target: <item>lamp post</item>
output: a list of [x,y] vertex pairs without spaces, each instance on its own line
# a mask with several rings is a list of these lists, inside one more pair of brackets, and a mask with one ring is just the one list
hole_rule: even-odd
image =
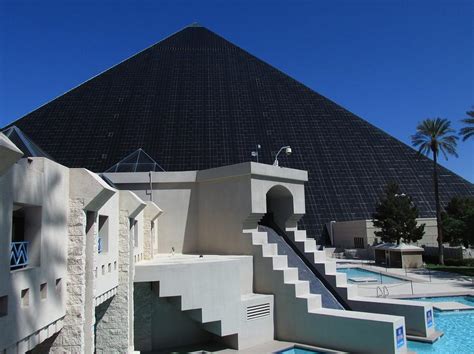
[[258,164],[259,160],[259,150],[261,149],[261,145],[259,144],[256,145],[256,150],[251,152],[251,156],[254,157],[256,157],[256,161]]
[[291,147],[289,146],[284,146],[282,147],[281,147],[277,154],[276,153],[275,159],[273,163],[273,166],[279,166],[278,157],[280,153],[284,150],[286,155],[288,156],[291,155],[292,151]]

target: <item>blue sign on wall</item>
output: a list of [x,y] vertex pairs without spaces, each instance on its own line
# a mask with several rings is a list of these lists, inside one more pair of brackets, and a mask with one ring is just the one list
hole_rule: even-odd
[[404,334],[403,326],[402,326],[396,329],[396,338],[397,348],[401,348],[405,343]]
[[427,327],[429,328],[433,326],[433,313],[431,309],[426,312]]

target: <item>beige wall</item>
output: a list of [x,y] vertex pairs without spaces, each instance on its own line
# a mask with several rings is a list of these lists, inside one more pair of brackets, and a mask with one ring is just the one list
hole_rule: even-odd
[[[229,254],[250,254],[250,247],[242,238],[242,225],[249,223],[254,229],[266,210],[266,193],[273,186],[280,185],[288,189],[296,196],[293,219],[288,222],[292,225],[305,213],[304,204],[304,183],[307,179],[307,173],[303,171],[274,167],[269,165],[249,163],[235,165],[201,171],[169,172],[152,172],[153,189],[152,198],[164,212],[156,224],[158,243],[157,247],[158,253],[170,253],[173,246],[176,253],[196,253],[203,252]],[[107,173],[106,176],[121,189],[130,189],[145,201],[151,199],[149,173]]]
[[153,200],[164,211],[164,215],[155,221],[155,233],[161,236],[157,238],[157,244],[153,247],[160,253],[171,253],[173,247],[176,253],[193,253],[197,251],[197,247],[198,239],[196,235],[197,225],[197,196],[196,171],[186,171],[184,172],[155,172],[151,173],[153,186],[153,191],[150,191],[150,177],[149,173],[107,173],[106,176],[119,186],[120,189],[128,189],[134,192],[139,197],[145,201]]
[[[374,226],[372,220],[353,220],[351,221],[342,221],[333,223],[332,229],[333,231],[333,244],[335,247],[348,249],[349,248],[355,248],[354,241],[355,236],[363,238],[365,247],[373,245],[380,242],[379,238],[376,237],[374,232],[377,230]],[[418,225],[419,224],[425,223],[425,234],[422,239],[414,244],[419,246],[423,245],[430,246],[437,246],[437,224],[435,218],[417,218]]]
[[403,268],[418,268],[423,266],[423,261],[422,256],[423,252],[420,252],[416,254],[412,253],[408,254],[402,254],[402,264]]
[[373,240],[368,238],[367,231],[367,224],[366,220],[355,220],[353,221],[337,222],[333,223],[332,227],[333,233],[333,245],[338,248],[355,248],[354,241],[354,237],[358,237],[363,238],[365,247],[367,247],[368,242],[372,242]]

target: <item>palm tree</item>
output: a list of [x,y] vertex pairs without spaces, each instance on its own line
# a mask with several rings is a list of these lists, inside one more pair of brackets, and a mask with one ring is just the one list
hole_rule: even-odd
[[460,133],[463,137],[463,141],[465,141],[469,138],[473,137],[474,135],[474,111],[469,111],[465,113],[469,116],[469,118],[463,119],[462,122],[467,124],[466,125],[468,126],[461,128]]
[[439,197],[438,166],[438,158],[440,151],[447,160],[447,154],[457,156],[456,152],[457,140],[458,138],[455,134],[455,130],[450,127],[450,121],[446,119],[437,118],[435,119],[425,119],[418,125],[416,134],[412,135],[412,143],[414,147],[418,147],[419,153],[429,156],[431,152],[433,156],[433,175],[436,210],[437,227],[438,235],[439,263],[443,265],[444,263],[443,240],[442,229],[441,210]]

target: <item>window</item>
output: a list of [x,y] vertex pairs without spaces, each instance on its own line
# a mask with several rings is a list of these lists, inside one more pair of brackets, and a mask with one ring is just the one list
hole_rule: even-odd
[[40,286],[40,296],[41,300],[45,300],[47,297],[47,283],[42,283]]
[[21,303],[22,307],[28,307],[29,305],[29,288],[21,290]]
[[10,269],[15,270],[27,267],[28,266],[39,266],[40,260],[41,238],[41,207],[25,205],[15,204],[13,205],[12,222],[12,228],[10,250]]
[[361,237],[354,237],[354,247],[358,249],[362,249],[366,248],[364,246],[364,239]]
[[61,293],[62,289],[62,280],[63,279],[59,278],[57,280],[56,278],[55,284],[55,288],[57,293]]
[[130,238],[133,238],[134,242],[134,247],[138,247],[138,225],[136,220],[131,218],[129,220],[130,229],[129,230],[129,234]]
[[0,317],[3,317],[7,315],[8,313],[8,296],[1,296],[0,299]]
[[100,215],[99,216],[99,223],[98,238],[99,236],[98,243],[98,252],[101,253],[106,253],[108,250],[108,244],[109,224],[109,220],[108,216]]

